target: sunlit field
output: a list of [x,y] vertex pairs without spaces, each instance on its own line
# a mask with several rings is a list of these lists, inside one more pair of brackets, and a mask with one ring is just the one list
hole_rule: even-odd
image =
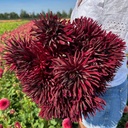
[[0,20],[0,35],[6,32],[8,32],[20,26],[21,25],[26,23],[30,21],[27,20]]

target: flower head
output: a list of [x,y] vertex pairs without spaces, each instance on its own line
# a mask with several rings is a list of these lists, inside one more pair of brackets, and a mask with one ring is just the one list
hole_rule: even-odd
[[0,79],[2,77],[3,73],[3,69],[1,67],[0,69]]
[[72,123],[70,119],[69,118],[65,118],[62,123],[63,128],[72,128]]
[[21,128],[21,126],[20,122],[16,121],[14,125],[15,128]]
[[128,113],[128,106],[125,106],[124,111],[124,113]]
[[51,14],[46,14],[45,16],[41,15],[39,20],[35,20],[34,25],[35,25],[32,30],[32,35],[36,37],[38,41],[42,42],[43,47],[47,48],[51,53],[52,51],[52,54],[56,54],[56,52],[61,52],[57,50],[59,49],[59,48],[64,46],[64,47],[68,45],[68,41],[69,43],[72,39],[68,36],[66,35],[65,30],[66,24],[66,20],[61,20],[57,15],[53,15],[51,11]]
[[92,60],[90,56],[92,55],[92,52],[86,51],[88,52],[83,53],[79,52],[75,52],[75,56],[69,56],[67,53],[67,57],[53,59],[53,74],[55,82],[55,86],[52,87],[52,89],[51,94],[52,92],[51,106],[47,105],[47,109],[44,107],[46,107],[44,104],[40,113],[40,116],[44,118],[48,118],[54,116],[55,118],[60,117],[64,118],[68,116],[69,118],[70,116],[71,121],[77,121],[80,117],[81,119],[81,112],[84,112],[85,116],[87,116],[89,112],[90,113],[94,115],[96,109],[102,109],[102,106],[106,103],[101,99],[97,97],[97,96],[105,91],[106,88],[105,83],[105,79],[102,79],[103,77],[98,70],[98,67],[97,67],[92,64]]
[[0,110],[6,110],[10,105],[10,101],[6,98],[2,98],[1,100],[0,98]]
[[14,108],[13,110],[12,108],[10,111],[10,114],[14,114],[15,112]]
[[[53,85],[52,79],[51,81],[52,73],[52,69],[50,69],[51,61],[52,56],[49,53],[46,49],[44,49],[40,42],[36,42],[36,45],[31,38],[23,38],[19,36],[18,38],[13,37],[7,42],[8,46],[5,50],[10,51],[5,54],[5,60],[6,58],[7,62],[6,64],[10,66],[10,70],[14,70],[15,71],[18,78],[21,82],[22,84],[22,88],[25,93],[33,99],[33,101],[39,104],[42,104],[47,101],[48,96],[44,93],[49,93],[50,96],[50,92],[47,92],[51,89],[48,87]],[[41,100],[46,96],[43,101]]]
[[0,128],[3,128],[3,126],[4,125],[0,124]]

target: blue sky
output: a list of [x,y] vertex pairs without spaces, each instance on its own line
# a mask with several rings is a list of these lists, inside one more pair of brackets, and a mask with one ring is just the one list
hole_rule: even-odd
[[33,12],[38,13],[40,13],[42,10],[46,12],[48,11],[48,9],[54,12],[60,11],[60,12],[64,10],[64,11],[69,12],[69,9],[74,7],[76,0],[0,0],[0,13],[9,12],[15,12],[19,14],[21,10],[21,9],[25,10],[29,13]]

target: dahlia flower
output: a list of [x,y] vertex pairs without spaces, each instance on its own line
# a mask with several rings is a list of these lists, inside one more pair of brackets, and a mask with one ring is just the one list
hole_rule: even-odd
[[62,123],[62,127],[65,128],[72,128],[72,123],[69,118],[65,118]]
[[128,106],[125,106],[123,113],[124,111],[124,113],[128,113]]
[[0,124],[0,128],[3,128],[3,126],[4,125]]
[[1,100],[0,98],[0,110],[6,110],[10,105],[10,101],[6,98],[2,98]]
[[[36,45],[31,38],[29,39],[24,38],[24,39],[20,37],[18,38],[12,37],[14,38],[9,39],[8,42],[6,42],[8,46],[7,45],[6,50],[10,52],[6,53],[5,60],[6,58],[7,62],[6,64],[10,66],[10,70],[14,70],[15,71],[17,76],[21,82],[22,84],[22,88],[25,93],[32,98],[34,102],[41,104],[42,104],[47,101],[48,96],[45,94],[49,92],[45,90],[49,90],[49,86],[52,86],[53,83],[51,79],[52,75],[51,68],[50,70],[51,61],[51,57],[47,51],[47,50],[43,48],[40,42],[36,42]],[[42,101],[43,97],[45,100]],[[49,94],[50,96],[50,93]],[[45,97],[47,98],[44,98]]]
[[[99,109],[103,109],[102,106],[106,103],[101,99],[96,96],[104,92],[106,87],[105,85],[105,81],[102,80],[102,75],[98,72],[98,68],[96,66],[92,65],[91,66],[92,62],[90,59],[90,55],[93,53],[87,51],[86,53],[76,52],[74,56],[73,57],[68,55],[67,54],[67,58],[57,58],[53,59],[53,74],[55,82],[55,86],[52,89],[51,94],[52,92],[52,97],[51,102],[52,100],[52,106],[47,105],[47,108],[44,104],[40,113],[41,118],[48,118],[52,117],[53,114],[55,118],[60,117],[60,115],[64,118],[68,117],[73,121],[77,121],[79,116],[81,119],[81,112],[85,113],[86,117],[88,113],[92,114],[95,113],[95,110],[101,108]],[[64,110],[66,111],[61,111]]]
[[3,73],[3,69],[1,67],[0,69],[0,79],[2,77]]
[[104,108],[105,101],[99,97],[106,91],[107,83],[108,81],[112,80],[117,69],[121,66],[121,62],[124,56],[125,42],[118,37],[114,34],[110,32],[108,33],[99,26],[96,22],[89,18],[83,17],[79,18],[75,20],[71,23],[61,19],[51,13],[49,16],[48,14],[45,16],[41,15],[39,20],[35,20],[33,28],[31,30],[30,36],[29,38],[18,36],[20,37],[13,37],[6,41],[6,51],[5,56],[6,64],[10,67],[9,69],[15,72],[17,76],[21,83],[21,86],[23,90],[41,109],[39,116],[46,119],[58,118],[62,119],[69,118],[72,122],[77,121],[81,118],[81,112],[87,118],[88,114],[95,115],[96,110],[100,110]]
[[[34,25],[36,26],[31,29],[32,33],[31,35],[32,35],[36,37],[38,41],[42,42],[43,47],[47,48],[48,50],[52,52],[52,55],[55,55],[57,51],[59,52],[61,51],[63,46],[65,47],[65,46],[69,45],[68,42],[72,41],[72,37],[71,39],[65,32],[66,22],[67,24],[66,20],[61,20],[57,15],[53,15],[52,12],[50,15],[46,14],[46,16],[41,15],[39,20],[35,20]],[[61,50],[60,48],[61,46]]]
[[10,115],[11,113],[13,115],[15,112],[14,108],[13,110],[12,108],[10,111]]
[[14,125],[15,128],[21,128],[21,126],[20,122],[16,121]]

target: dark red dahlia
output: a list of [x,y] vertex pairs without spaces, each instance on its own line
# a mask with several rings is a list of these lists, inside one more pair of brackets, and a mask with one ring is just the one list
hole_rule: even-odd
[[[23,91],[29,96],[37,103],[42,104],[46,101],[48,97],[49,87],[50,85],[51,87],[53,83],[51,77],[52,79],[52,69],[50,69],[51,61],[51,57],[48,53],[47,50],[44,49],[40,42],[36,42],[36,45],[30,37],[29,39],[18,37],[19,38],[12,37],[9,41],[8,39],[6,50],[7,51],[5,55],[6,63],[10,66],[10,70],[14,70],[15,71],[17,76],[21,82]],[[42,101],[42,96],[44,99],[44,101]],[[47,95],[44,94],[48,93],[47,94]],[[46,99],[44,98],[45,96],[46,98]]]
[[100,26],[93,20],[91,18],[81,17],[82,18],[75,19],[72,24],[68,25],[67,26],[65,29],[66,34],[70,37],[72,37],[73,41],[74,42],[70,43],[70,52],[67,52],[74,54],[74,53],[76,50],[81,51],[88,51],[89,49],[93,51],[91,58],[93,65],[98,66],[102,76],[103,75],[104,75],[104,79],[107,81],[113,80],[112,79],[114,75],[113,74],[121,65],[121,63],[120,63],[124,56],[123,50],[124,52],[125,48],[125,42],[116,35],[111,32],[108,33],[104,30],[103,30],[101,26]]
[[53,15],[51,12],[51,14],[41,15],[39,20],[35,20],[34,25],[36,26],[34,27],[33,27],[32,31],[32,35],[33,35],[41,42],[43,46],[53,52],[51,53],[54,55],[58,47],[63,47],[63,45],[68,45],[68,42],[71,41],[71,38],[68,37],[65,32],[64,29],[66,25],[66,20],[61,20],[57,15]]
[[[106,80],[101,78],[103,77],[98,70],[98,67],[92,65],[92,61],[90,55],[91,57],[93,53],[94,52],[89,49],[88,51],[84,53],[82,52],[78,52],[76,51],[74,56],[69,56],[67,53],[66,57],[53,59],[53,73],[55,82],[55,86],[52,89],[52,100],[53,106],[49,106],[48,106],[51,112],[50,111],[46,109],[45,111],[41,112],[40,111],[40,116],[46,118],[51,116],[55,117],[56,118],[62,117],[64,118],[69,117],[73,121],[78,121],[81,116],[81,112],[84,112],[87,117],[88,113],[94,114],[96,109],[101,109],[103,104],[105,104],[105,102],[101,99],[96,96],[104,92],[106,87],[105,84]],[[51,115],[52,112],[52,116]]]
[[99,67],[99,72],[101,72],[101,74],[105,80],[107,82],[112,80],[114,76],[114,74],[121,65],[121,61],[122,61],[124,57],[125,43],[125,42],[116,35],[110,32],[108,33],[107,33],[102,37],[96,38],[91,40],[90,43],[90,49],[92,48],[94,52],[93,53],[92,58],[91,56],[92,62],[93,64],[94,62],[94,65]]
[[103,30],[102,30],[101,26],[98,25],[97,22],[96,22],[90,18],[82,17],[77,19],[76,19],[71,23],[73,24],[68,25],[65,27],[65,31],[68,36],[72,38],[73,42],[74,43],[70,43],[70,47],[73,49],[71,49],[74,55],[74,52],[77,50],[85,50],[85,51],[89,49],[91,44],[92,44],[91,40],[93,39],[97,40],[97,38],[102,38],[104,37],[106,32]]
[[0,79],[2,77],[3,73],[4,72],[2,68],[0,68]]

